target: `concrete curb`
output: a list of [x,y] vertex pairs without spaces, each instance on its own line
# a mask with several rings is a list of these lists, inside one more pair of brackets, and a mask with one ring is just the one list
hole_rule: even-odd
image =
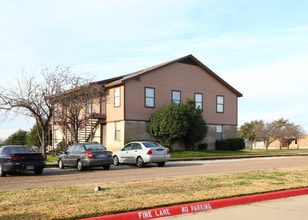
[[267,193],[257,194],[245,196],[223,199],[201,202],[186,204],[172,206],[161,208],[159,208],[122,213],[90,218],[85,218],[82,220],[135,220],[150,219],[154,219],[179,215],[199,212],[216,209],[231,206],[251,203],[284,198],[295,196],[304,195],[308,194],[308,188],[301,188],[299,189],[287,190]]
[[[308,154],[304,153],[302,154],[282,154],[264,155],[248,155],[230,156],[218,156],[200,157],[181,158],[169,158],[171,159],[167,162],[187,161],[207,160],[216,160],[235,159],[244,159],[253,158],[272,157],[283,157],[302,156],[308,156]],[[48,162],[47,164],[46,162],[46,167],[50,168],[54,167],[58,167],[58,166],[57,162]]]

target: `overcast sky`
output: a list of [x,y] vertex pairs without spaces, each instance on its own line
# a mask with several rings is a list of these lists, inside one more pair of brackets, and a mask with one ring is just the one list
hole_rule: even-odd
[[[239,125],[254,120],[270,121],[283,118],[302,126],[308,134],[308,105],[307,101],[308,67],[308,1],[300,0],[189,0],[73,0],[29,0],[25,1],[15,0],[0,0],[0,86],[6,86],[14,82],[22,72],[38,71],[40,65],[55,66],[59,65],[70,66],[75,73],[87,73],[95,77],[97,81],[133,72],[144,68],[191,54],[243,94],[239,101]],[[34,121],[18,117],[12,117],[0,122],[0,139],[4,139],[19,129],[28,130],[33,126]]]

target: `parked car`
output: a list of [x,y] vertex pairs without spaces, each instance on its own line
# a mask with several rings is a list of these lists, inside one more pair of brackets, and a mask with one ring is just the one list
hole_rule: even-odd
[[41,175],[46,165],[45,161],[45,157],[41,153],[37,153],[33,148],[27,146],[15,145],[8,145],[6,146],[1,146],[0,149],[0,176],[2,177],[6,176],[7,173],[14,173],[28,171],[34,171],[34,174],[39,175]]
[[61,170],[65,167],[75,167],[80,171],[86,168],[91,167],[98,167],[102,166],[103,168],[107,170],[109,169],[111,164],[113,164],[112,152],[107,150],[104,146],[98,143],[77,143],[79,144],[75,144],[68,148],[68,150],[59,155],[58,160],[58,165]]
[[145,141],[138,141],[134,142],[130,142],[123,147],[119,150],[113,153],[114,166],[115,165],[124,164],[135,164],[139,167],[143,167],[145,164],[150,163],[157,163],[157,165],[161,167],[165,165],[165,162],[169,160],[170,158],[170,153],[169,149],[155,142]]

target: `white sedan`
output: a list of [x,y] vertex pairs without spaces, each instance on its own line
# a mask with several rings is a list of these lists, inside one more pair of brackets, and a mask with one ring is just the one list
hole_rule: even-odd
[[113,153],[114,165],[125,164],[135,164],[139,167],[143,167],[145,164],[150,163],[157,163],[157,165],[161,167],[165,165],[165,162],[169,160],[170,158],[170,150],[167,148],[162,146],[157,143],[148,141],[137,141],[133,142],[130,142],[123,147],[119,150]]

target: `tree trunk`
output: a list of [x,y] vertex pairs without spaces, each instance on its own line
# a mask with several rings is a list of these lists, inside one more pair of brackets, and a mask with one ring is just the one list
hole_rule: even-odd
[[47,134],[45,130],[46,129],[42,129],[41,138],[41,151],[42,153],[45,157],[45,159],[47,155],[46,150],[46,134]]

